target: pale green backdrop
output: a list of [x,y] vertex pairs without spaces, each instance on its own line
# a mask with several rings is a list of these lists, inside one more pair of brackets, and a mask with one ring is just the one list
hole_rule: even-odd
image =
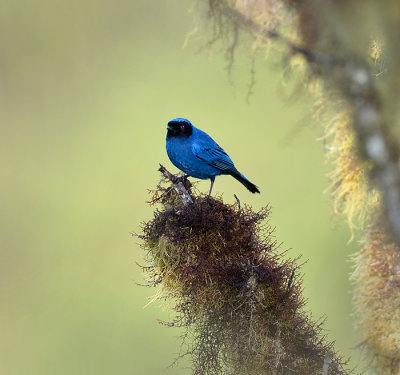
[[[135,262],[142,262],[142,251],[130,232],[140,231],[140,223],[152,216],[147,190],[154,187],[159,177],[156,170],[160,162],[174,170],[165,153],[166,122],[176,116],[187,117],[214,137],[229,153],[240,170],[259,186],[262,195],[253,196],[231,177],[218,177],[213,191],[232,203],[234,193],[257,208],[270,203],[277,239],[292,257],[303,253],[305,279],[304,291],[315,319],[326,315],[328,334],[343,354],[353,356],[353,363],[359,363],[353,348],[358,342],[352,327],[349,256],[357,247],[357,243],[347,244],[349,233],[345,226],[331,223],[329,195],[322,192],[327,188],[329,167],[324,161],[319,129],[311,120],[311,101],[303,98],[304,93],[293,91],[297,83],[283,84],[279,58],[269,64],[261,53],[256,64],[256,84],[249,105],[246,101],[251,65],[251,53],[241,48],[232,72],[232,87],[226,72],[222,46],[218,44],[211,56],[205,51],[196,54],[201,44],[195,41],[182,49],[186,33],[192,29],[191,0],[80,1],[40,0],[35,2],[2,0],[0,4],[0,121],[1,125],[0,158],[1,255],[0,268],[0,373],[10,375],[135,374],[158,375],[171,363],[179,348],[179,331],[160,326],[155,319],[172,316],[157,303],[143,308],[154,291],[135,285],[144,280]],[[165,374],[190,374],[185,362],[171,369]],[[210,182],[200,182],[199,188],[207,192]],[[294,94],[300,98],[293,102],[286,97]]]

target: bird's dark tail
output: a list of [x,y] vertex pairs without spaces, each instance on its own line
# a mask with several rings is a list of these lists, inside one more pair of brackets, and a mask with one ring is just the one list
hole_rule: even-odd
[[238,172],[236,173],[232,173],[232,176],[244,185],[250,192],[255,193],[260,193],[260,192],[256,185],[255,185],[248,180],[244,175]]

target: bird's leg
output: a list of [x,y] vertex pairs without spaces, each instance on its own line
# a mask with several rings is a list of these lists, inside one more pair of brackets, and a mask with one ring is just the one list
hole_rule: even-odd
[[212,190],[215,179],[215,177],[210,177],[211,185],[210,184],[209,197],[211,194]]
[[238,208],[240,212],[241,209],[241,204],[239,199],[235,193],[234,196],[238,204]]

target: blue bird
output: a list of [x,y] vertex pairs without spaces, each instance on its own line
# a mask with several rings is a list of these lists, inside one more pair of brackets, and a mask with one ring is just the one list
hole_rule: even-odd
[[207,134],[201,130],[196,128],[190,121],[184,118],[175,118],[168,122],[166,141],[166,147],[169,158],[174,165],[186,174],[193,177],[201,179],[210,179],[211,183],[209,195],[211,195],[215,177],[219,175],[231,175],[245,186],[252,193],[259,193],[258,188],[236,169],[234,164],[226,152]]

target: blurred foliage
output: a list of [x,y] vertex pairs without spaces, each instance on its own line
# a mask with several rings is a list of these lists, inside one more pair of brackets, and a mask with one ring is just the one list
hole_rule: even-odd
[[[310,300],[309,307],[318,318],[326,313],[330,339],[336,340],[340,351],[346,356],[357,342],[348,318],[351,308],[347,276],[350,267],[345,261],[350,248],[345,246],[350,234],[343,227],[333,230],[328,218],[329,198],[321,193],[325,188],[327,168],[322,161],[322,151],[314,139],[321,134],[311,125],[306,98],[293,102],[290,98],[303,96],[296,89],[299,83],[286,76],[284,85],[275,66],[265,69],[263,54],[255,61],[256,81],[250,103],[246,103],[251,57],[238,56],[232,71],[233,89],[224,70],[226,62],[216,54],[212,61],[205,52],[196,54],[200,44],[194,43],[182,50],[185,35],[192,27],[191,0],[155,1],[48,1],[24,2],[4,0],[0,3],[1,81],[0,120],[2,136],[0,142],[1,205],[0,320],[0,372],[6,374],[160,374],[179,351],[178,342],[170,331],[156,323],[156,318],[169,319],[169,314],[160,310],[157,304],[143,308],[152,291],[136,286],[135,282],[142,282],[141,271],[134,262],[142,262],[142,253],[128,233],[138,230],[141,219],[151,216],[146,189],[153,186],[158,179],[157,168],[159,162],[168,163],[164,145],[166,121],[177,116],[185,116],[214,136],[235,160],[239,168],[254,178],[263,193],[254,198],[229,178],[219,177],[214,187],[216,193],[223,192],[226,200],[234,202],[233,193],[237,193],[241,200],[258,207],[271,203],[273,210],[272,225],[279,227],[277,234],[294,257],[300,254],[309,261],[305,266],[305,294]],[[169,369],[169,374],[188,374],[184,367]],[[205,192],[209,183],[200,181],[198,188]]]

